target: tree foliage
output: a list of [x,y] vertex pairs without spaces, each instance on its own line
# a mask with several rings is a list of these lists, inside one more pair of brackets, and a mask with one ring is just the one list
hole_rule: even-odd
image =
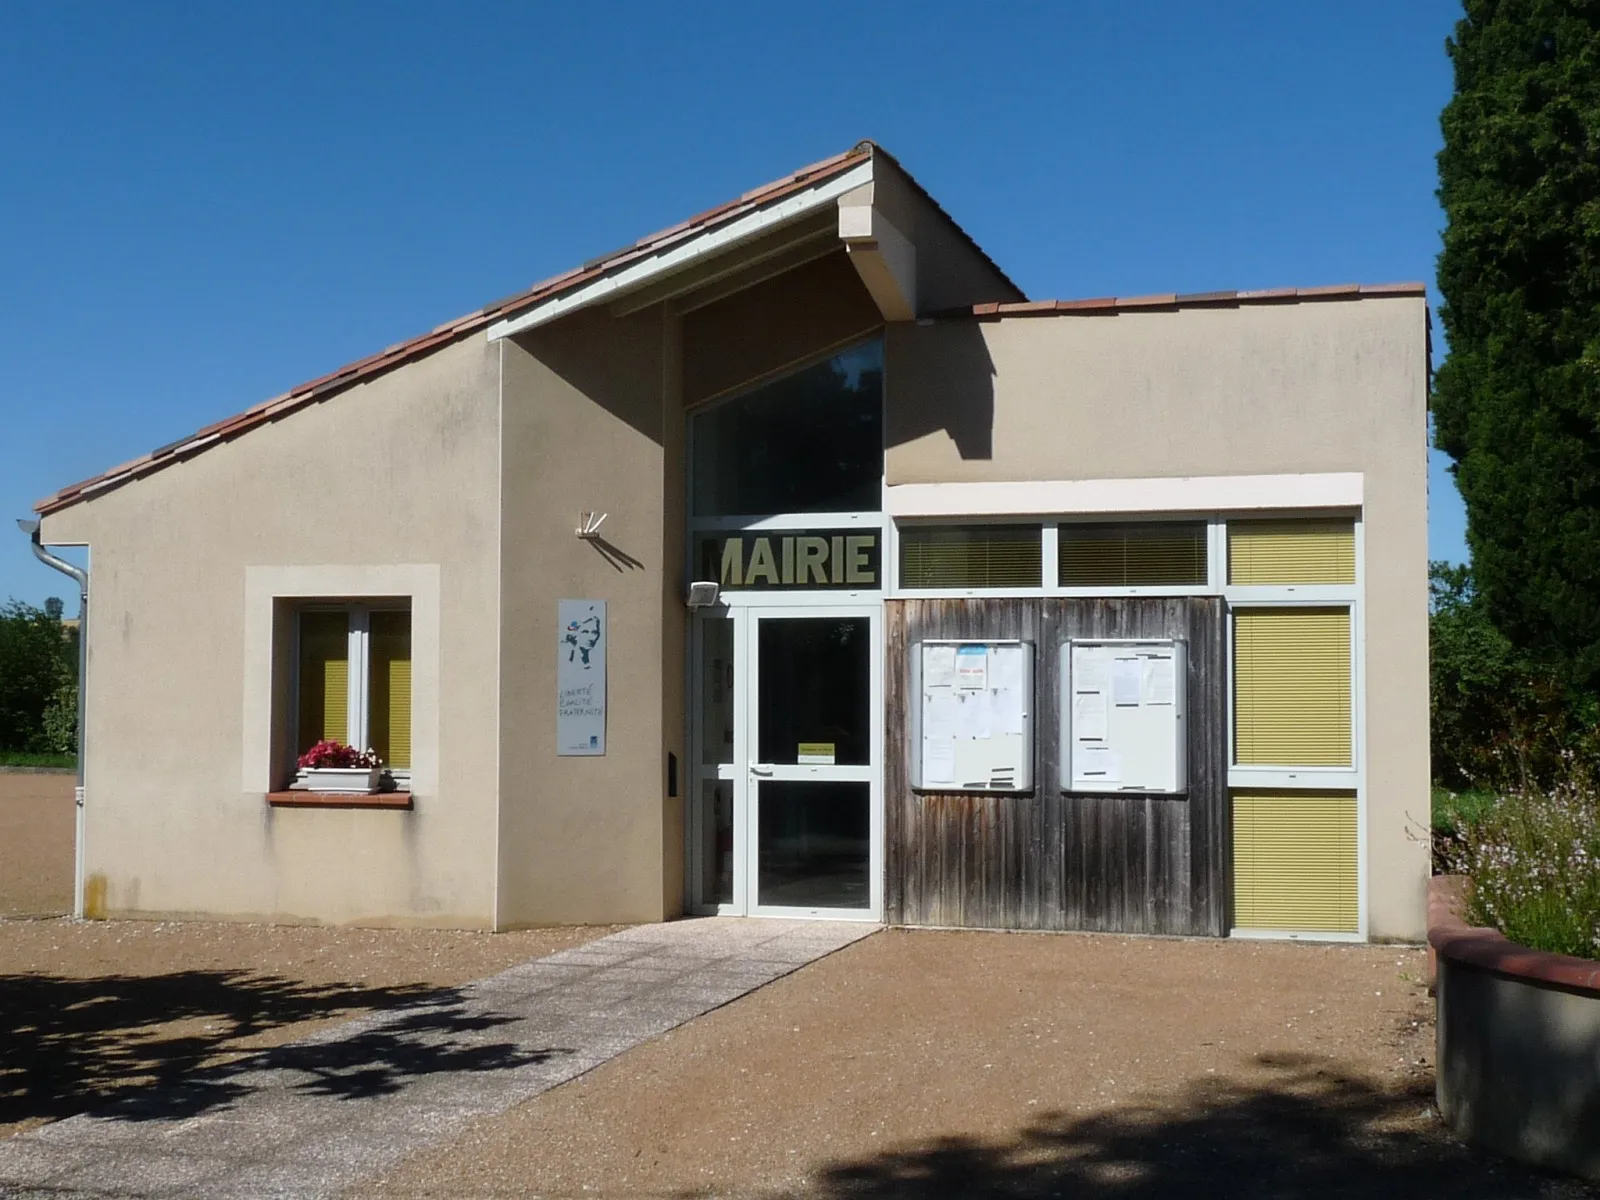
[[[62,629],[59,604],[51,612],[15,601],[0,606],[0,750],[69,753],[76,749],[77,632]],[[65,714],[70,705],[70,721]]]
[[1436,562],[1430,566],[1431,748],[1435,782],[1448,788],[1505,790],[1546,787],[1571,778],[1576,767],[1591,771],[1600,761],[1595,702],[1588,694],[1573,688],[1555,668],[1524,656],[1490,621],[1469,568]]
[[1476,581],[1487,618],[1517,647],[1551,664],[1584,687],[1600,684],[1600,0],[1465,0],[1465,15],[1447,46],[1455,67],[1455,93],[1442,115],[1439,196],[1448,220],[1437,272],[1450,355],[1438,372],[1433,399],[1437,444],[1451,456],[1465,504]]

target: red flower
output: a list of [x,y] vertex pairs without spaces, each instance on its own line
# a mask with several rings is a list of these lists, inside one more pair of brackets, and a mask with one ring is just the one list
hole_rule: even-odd
[[380,766],[382,762],[372,750],[361,751],[337,741],[329,739],[319,741],[297,759],[297,765],[303,769],[330,768],[370,768]]

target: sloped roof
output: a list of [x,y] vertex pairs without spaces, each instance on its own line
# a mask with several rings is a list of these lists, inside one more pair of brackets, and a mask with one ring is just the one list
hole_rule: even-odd
[[132,479],[144,476],[293,412],[359,382],[365,381],[482,329],[525,308],[585,284],[617,268],[654,253],[671,244],[738,219],[746,213],[848,171],[883,150],[864,140],[848,151],[817,162],[746,192],[734,199],[491,304],[306,383],[98,475],[66,487],[34,504],[35,513],[49,514]]
[[1098,315],[1128,312],[1341,300],[1401,296],[1426,297],[1426,285],[1420,281],[1377,284],[1344,284],[1305,288],[1283,288],[1179,294],[1173,293],[1128,297],[1105,297],[1085,299],[982,303],[933,314],[938,318],[1076,315]]

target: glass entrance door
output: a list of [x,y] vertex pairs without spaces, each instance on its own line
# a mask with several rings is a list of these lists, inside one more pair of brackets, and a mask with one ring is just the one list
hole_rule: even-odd
[[696,620],[697,773],[691,798],[691,900],[696,910],[759,915],[876,917],[881,911],[881,764],[882,728],[880,620],[877,607],[759,607]]

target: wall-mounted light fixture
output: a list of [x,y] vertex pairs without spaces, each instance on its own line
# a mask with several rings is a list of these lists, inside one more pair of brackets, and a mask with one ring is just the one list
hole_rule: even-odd
[[720,599],[720,587],[718,583],[710,581],[696,581],[690,583],[686,600],[687,607],[692,611],[716,606]]

